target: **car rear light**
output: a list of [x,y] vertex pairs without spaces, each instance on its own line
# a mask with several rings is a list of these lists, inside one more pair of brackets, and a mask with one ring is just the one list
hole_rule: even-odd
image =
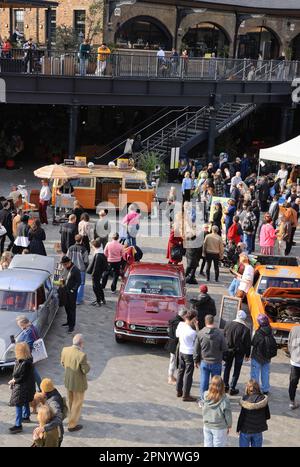
[[178,304],[181,305],[185,305],[186,301],[185,298],[181,298],[178,300]]
[[117,320],[119,321],[116,321],[115,325],[117,326],[115,327],[122,328],[125,326],[125,322],[121,320]]

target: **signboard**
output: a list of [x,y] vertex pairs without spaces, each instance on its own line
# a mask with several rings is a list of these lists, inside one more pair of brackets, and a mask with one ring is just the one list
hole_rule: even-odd
[[170,168],[170,170],[178,169],[179,165],[179,161],[180,149],[179,147],[172,147],[171,150]]
[[75,166],[75,159],[64,159],[64,165],[69,166]]
[[79,167],[86,166],[87,160],[86,156],[75,156],[75,165]]
[[292,83],[292,88],[296,88],[292,91],[292,102],[298,104],[300,101],[300,78],[295,78]]
[[220,203],[222,205],[223,215],[222,222],[224,222],[224,212],[228,207],[228,202],[230,198],[220,197],[215,197],[215,195],[212,199],[210,211],[210,215],[209,220],[211,223],[213,220],[213,215],[215,211],[215,207],[216,203]]
[[226,322],[231,321],[232,321],[236,318],[237,314],[237,313],[241,308],[241,299],[236,297],[227,296],[223,296],[220,310],[219,319],[219,327],[220,329],[224,329]]
[[6,103],[6,84],[4,80],[4,79],[1,78],[0,81],[0,103]]

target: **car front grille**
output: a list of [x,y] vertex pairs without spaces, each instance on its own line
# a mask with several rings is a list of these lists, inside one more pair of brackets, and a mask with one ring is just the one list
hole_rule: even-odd
[[167,333],[167,327],[149,326],[151,325],[147,326],[135,325],[135,331],[139,332],[159,334],[166,335]]

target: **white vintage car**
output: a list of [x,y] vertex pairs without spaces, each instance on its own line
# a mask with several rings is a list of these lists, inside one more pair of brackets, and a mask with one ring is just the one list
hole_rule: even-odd
[[22,332],[15,322],[18,315],[25,315],[32,322],[39,332],[40,337],[44,337],[48,331],[54,319],[59,307],[59,302],[57,292],[53,285],[53,277],[55,266],[55,262],[54,258],[39,255],[30,254],[26,255],[16,255],[11,262],[9,269],[0,272],[0,368],[13,366],[15,359],[14,345],[13,341],[18,341],[18,335]]

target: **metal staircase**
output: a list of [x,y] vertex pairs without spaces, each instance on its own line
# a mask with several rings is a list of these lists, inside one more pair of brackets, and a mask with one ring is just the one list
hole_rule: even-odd
[[[186,154],[194,147],[208,138],[210,111],[208,107],[204,107],[195,112],[187,112],[155,133],[143,141],[144,152],[152,151],[158,153],[163,159],[167,157],[173,144],[173,140],[176,140],[177,144],[180,148],[180,155]],[[219,107],[216,116],[216,137],[239,122],[256,109],[256,104],[245,104],[233,103],[231,104],[225,104]]]
[[[150,124],[140,131],[143,149],[141,153],[155,152],[163,159],[169,156],[171,146],[174,146],[174,139],[180,148],[180,154],[183,155],[200,143],[206,140],[208,136],[210,113],[209,107],[205,106],[197,110],[189,107],[179,110],[167,112],[170,116],[173,112],[180,112],[181,115],[170,121],[159,129],[159,122],[164,117],[161,117]],[[256,104],[249,104],[231,103],[219,106],[216,115],[216,137],[239,122],[256,109]],[[106,163],[110,161],[115,161],[117,158],[114,153],[115,147],[104,154],[96,158],[97,163]],[[158,129],[151,134],[151,128],[155,128],[155,125]],[[125,145],[126,140],[122,143]],[[147,133],[148,135],[143,137]]]

